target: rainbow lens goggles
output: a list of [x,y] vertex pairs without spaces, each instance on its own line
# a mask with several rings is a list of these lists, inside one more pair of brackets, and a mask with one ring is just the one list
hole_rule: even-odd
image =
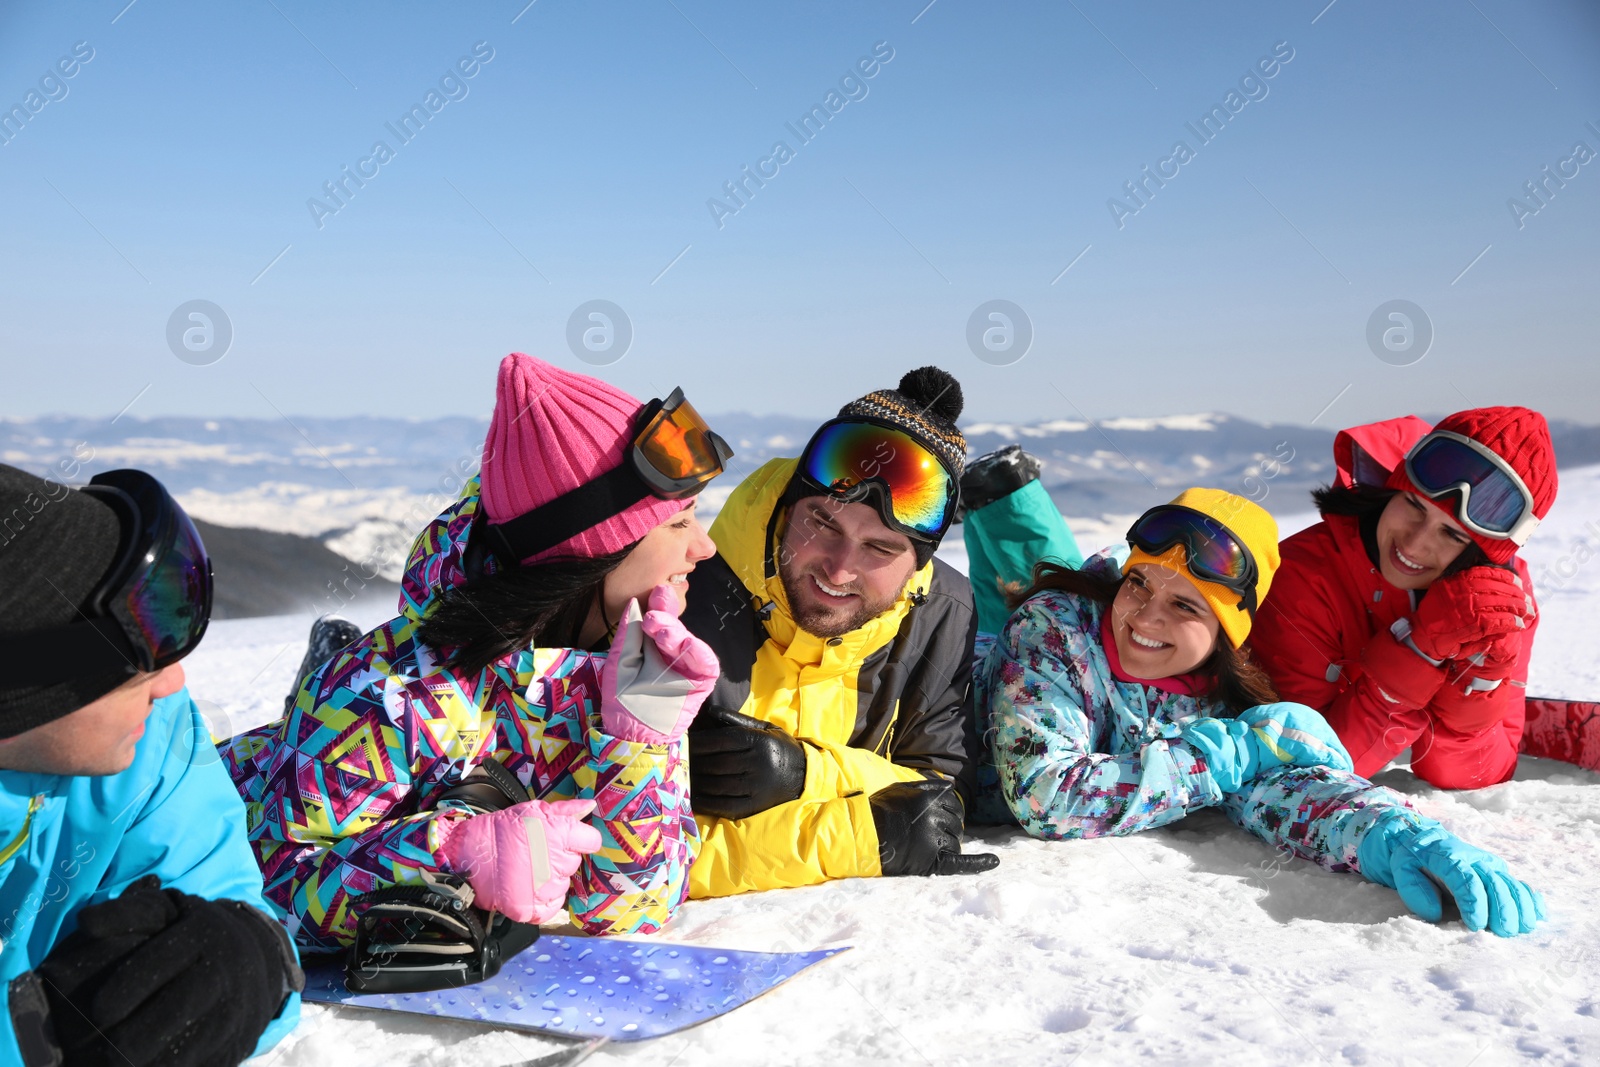
[[812,438],[800,459],[798,473],[807,486],[852,503],[874,495],[879,513],[889,527],[919,540],[933,540],[942,535],[952,522],[959,502],[959,484],[936,455],[914,438],[898,428],[859,417],[825,423]]
[[57,683],[74,672],[106,666],[123,669],[128,676],[160,670],[182,659],[197,645],[207,628],[212,607],[213,583],[210,559],[190,518],[153,476],[139,470],[123,469],[97,475],[81,491],[109,505],[120,520],[121,536],[117,559],[80,608],[80,620],[62,627],[6,636],[0,659],[0,686],[11,688]]
[[1423,437],[1405,457],[1405,470],[1413,485],[1432,500],[1453,492],[1460,493],[1454,514],[1463,527],[1486,538],[1509,540],[1521,548],[1541,521],[1535,514],[1532,493],[1514,469],[1488,447],[1471,438],[1448,431],[1435,431]]
[[1253,619],[1257,606],[1256,586],[1259,573],[1256,562],[1248,547],[1224,525],[1208,515],[1180,505],[1156,506],[1145,513],[1128,530],[1127,541],[1149,554],[1158,556],[1179,543],[1186,548],[1187,568],[1194,577],[1220,585],[1238,594],[1242,605]]

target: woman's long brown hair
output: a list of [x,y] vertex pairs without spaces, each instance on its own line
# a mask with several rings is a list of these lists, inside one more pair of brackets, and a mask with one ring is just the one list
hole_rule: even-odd
[[504,656],[532,645],[543,647],[575,647],[592,606],[602,601],[604,578],[618,567],[632,550],[632,545],[619,551],[591,558],[561,558],[484,575],[446,591],[434,604],[417,631],[423,643],[447,652],[446,664],[464,674],[474,674]]
[[[1277,701],[1278,697],[1269,677],[1251,658],[1247,643],[1236,650],[1220,630],[1214,650],[1195,670],[1213,683],[1207,699],[1218,701],[1230,712],[1235,715],[1249,708]],[[1025,588],[1007,590],[1009,607],[1014,608],[1041,591],[1058,591],[1080,596],[1100,604],[1108,611],[1126,578],[1122,574],[1114,577],[1092,573],[1043,560],[1035,566],[1030,584]]]

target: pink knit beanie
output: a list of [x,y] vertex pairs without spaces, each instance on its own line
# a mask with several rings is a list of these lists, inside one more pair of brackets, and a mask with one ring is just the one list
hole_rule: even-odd
[[[495,407],[485,443],[481,467],[482,503],[489,520],[497,525],[511,520],[586,483],[623,463],[642,403],[617,388],[595,378],[563,370],[532,356],[514,352],[503,359],[499,369]],[[626,548],[688,505],[685,500],[664,500],[649,494],[639,502],[559,544],[520,561],[525,564],[560,556],[596,557]]]

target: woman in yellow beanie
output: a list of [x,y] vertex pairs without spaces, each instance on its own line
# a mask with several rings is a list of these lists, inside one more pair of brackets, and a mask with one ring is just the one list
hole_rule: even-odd
[[[1350,757],[1320,714],[1303,705],[1277,702],[1271,682],[1250,659],[1247,638],[1279,564],[1277,524],[1258,504],[1217,489],[1195,488],[1143,514],[1129,529],[1128,547],[1103,550],[1075,569],[1048,562],[1036,565],[1030,586],[1011,599],[1015,609],[974,674],[976,724],[982,747],[974,822],[1016,822],[1034,838],[1071,839],[1123,835],[1175,821],[1191,811],[1220,806],[1231,820],[1275,848],[1335,871],[1354,871],[1391,888],[1422,918],[1437,922],[1442,913],[1438,884],[1453,895],[1467,926],[1507,936],[1529,931],[1543,914],[1538,895],[1508,874],[1500,859],[1467,845],[1407,807],[1402,798],[1353,774]],[[983,522],[982,508],[967,513],[966,522]],[[1040,524],[1060,523],[1053,506]]]

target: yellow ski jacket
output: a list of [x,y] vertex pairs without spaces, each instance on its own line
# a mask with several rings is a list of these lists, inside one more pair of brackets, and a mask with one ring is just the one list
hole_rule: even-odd
[[792,618],[774,555],[787,517],[781,503],[798,461],[779,459],[765,464],[735,489],[710,530],[719,554],[695,570],[683,621],[717,652],[723,672],[708,702],[772,723],[805,744],[808,760],[801,798],[739,821],[697,815],[703,846],[690,871],[690,895],[702,898],[881,874],[878,843],[868,797],[894,782],[933,777],[952,778],[966,801],[976,751],[971,700],[971,659],[977,620],[966,578],[936,558],[916,572],[891,610],[840,638],[824,639],[800,630]]

